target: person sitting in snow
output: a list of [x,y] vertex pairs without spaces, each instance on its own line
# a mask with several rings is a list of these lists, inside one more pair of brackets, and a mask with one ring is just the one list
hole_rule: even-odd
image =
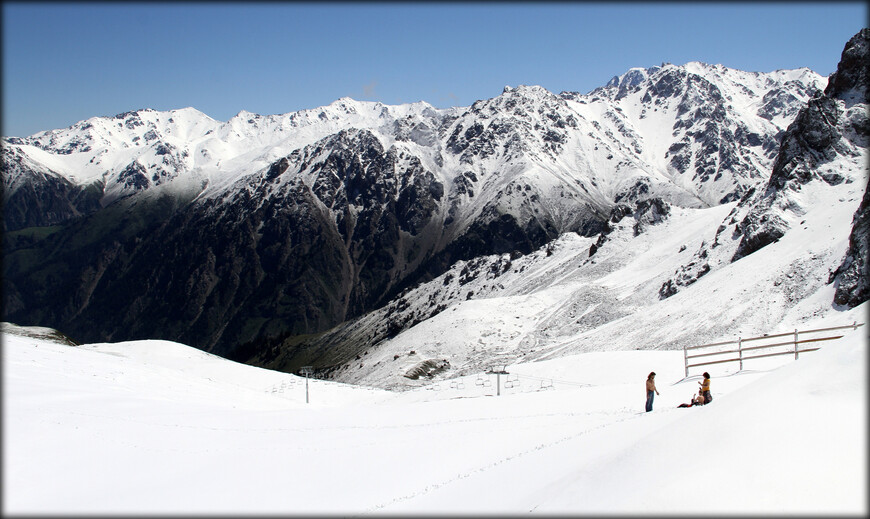
[[677,406],[680,408],[686,408],[699,405],[705,405],[705,400],[703,395],[699,390],[699,394],[694,397],[689,404],[684,403]]
[[704,381],[698,383],[701,385],[700,392],[704,399],[704,404],[710,403],[712,400],[712,396],[710,392],[710,376],[708,372],[703,372]]

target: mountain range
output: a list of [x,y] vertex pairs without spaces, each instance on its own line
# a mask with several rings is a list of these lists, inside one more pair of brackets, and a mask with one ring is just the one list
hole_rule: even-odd
[[[696,286],[701,277],[740,264],[808,223],[819,204],[851,219],[849,227],[834,229],[845,246],[825,251],[825,283],[836,290],[830,307],[854,307],[867,300],[867,45],[869,31],[863,30],[846,44],[837,71],[827,79],[808,69],[747,72],[697,62],[632,69],[592,92],[555,94],[537,86],[506,87],[500,95],[464,107],[438,109],[424,102],[393,106],[344,98],[324,107],[268,117],[244,112],[222,123],[192,108],[162,112],[147,109],[85,120],[68,128],[3,139],[4,267],[3,321],[56,328],[82,342],[157,339],[178,341],[229,358],[289,371],[311,363],[325,375],[365,381],[370,371],[346,369],[370,349],[467,302],[558,289],[557,277],[589,280],[555,304],[586,308],[587,322],[564,331],[582,349],[577,333],[595,330],[636,314],[614,294],[599,290],[603,264],[633,257],[654,246],[649,237],[675,220],[682,223],[656,239],[697,227],[682,249],[661,262],[674,270],[657,274],[630,296],[646,304],[661,304]],[[433,357],[413,365],[422,372],[449,368],[450,360]],[[465,364],[491,361],[494,351],[485,348]],[[536,270],[544,276],[533,284],[520,268]],[[534,335],[517,329],[515,339],[530,345]],[[806,250],[793,250],[789,262],[805,262]],[[794,289],[792,307],[812,294]]]

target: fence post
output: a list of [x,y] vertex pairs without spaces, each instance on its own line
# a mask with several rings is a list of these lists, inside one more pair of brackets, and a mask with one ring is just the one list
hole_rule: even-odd
[[794,350],[795,360],[799,359],[798,358],[798,331],[799,330],[795,329],[794,334]]
[[738,343],[739,365],[739,371],[743,371],[743,363],[742,342],[742,338],[738,337]]
[[687,348],[685,344],[683,346],[684,360],[685,374],[685,378],[688,378],[688,365],[687,352]]

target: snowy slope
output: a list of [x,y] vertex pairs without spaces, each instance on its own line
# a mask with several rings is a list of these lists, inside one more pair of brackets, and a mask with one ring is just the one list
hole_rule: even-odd
[[[509,513],[757,513],[866,514],[866,329],[860,329],[799,359],[760,364],[743,372],[713,376],[714,403],[702,408],[678,409],[697,390],[696,376],[682,381],[682,353],[673,351],[631,351],[586,353],[543,362],[506,366],[521,386],[479,387],[473,374],[453,388],[393,393],[311,379],[307,405],[303,380],[297,377],[236,364],[179,344],[159,341],[71,346],[3,324],[3,446],[4,514],[276,514]],[[643,379],[654,369],[660,394],[651,413],[643,413]],[[806,323],[812,326],[843,324],[839,317]],[[707,483],[705,492],[695,493],[699,476]],[[487,308],[477,316],[492,319]]]
[[[853,97],[819,95],[797,115],[775,157],[777,165],[769,181],[751,187],[740,200],[707,208],[680,207],[657,199],[634,207],[616,205],[606,229],[595,239],[567,233],[531,254],[490,256],[458,263],[441,276],[402,295],[387,306],[318,339],[325,344],[345,342],[356,335],[366,347],[354,358],[328,369],[335,380],[394,388],[412,387],[510,362],[553,358],[578,352],[639,349],[668,350],[720,340],[726,333],[731,339],[798,328],[803,322],[831,315],[842,315],[847,308],[832,304],[843,259],[849,255],[853,224],[868,184],[865,164],[867,143],[857,114],[864,106]],[[746,103],[753,87],[760,91],[771,83],[756,74],[733,74],[719,67],[694,64],[633,71],[592,94],[623,100],[656,90],[662,99],[691,97],[693,83],[714,99]],[[802,145],[827,131],[833,136],[812,148]],[[781,72],[782,79],[794,80],[810,71]],[[753,105],[755,110],[770,116],[775,107]],[[412,375],[429,368],[432,376],[420,379]],[[768,236],[761,234],[768,222],[776,224]],[[697,120],[718,124],[729,119],[714,118]],[[720,77],[718,88],[703,77]],[[725,114],[732,105],[719,105]],[[280,359],[270,366],[281,367]]]
[[[512,259],[510,255],[492,256],[458,263],[443,275],[402,295],[384,308],[342,327],[337,334],[357,334],[373,345],[361,352],[361,358],[335,367],[331,374],[336,380],[392,388],[408,388],[432,383],[430,379],[412,380],[404,375],[425,360],[448,361],[450,368],[435,376],[436,381],[502,364],[551,358],[580,352],[641,349],[670,350],[704,343],[803,328],[803,323],[821,317],[851,314],[831,304],[835,288],[829,277],[837,269],[847,249],[852,218],[866,186],[867,179],[831,186],[819,181],[805,186],[800,195],[805,209],[783,239],[731,264],[736,240],[722,230],[733,217],[736,202],[708,209],[673,208],[662,222],[638,226],[638,220],[629,216],[620,221],[592,256],[589,252],[596,240],[568,233],[532,254]],[[661,299],[661,288],[695,258],[699,249],[708,251],[702,259],[712,265],[708,273],[670,297]],[[399,324],[407,330],[391,338],[388,329]]]

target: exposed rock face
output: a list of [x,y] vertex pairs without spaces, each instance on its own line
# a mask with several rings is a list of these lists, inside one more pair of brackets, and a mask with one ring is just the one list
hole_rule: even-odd
[[671,206],[659,197],[638,201],[634,209],[626,204],[618,204],[614,206],[608,220],[595,243],[590,247],[589,256],[594,255],[597,251],[607,240],[608,236],[625,217],[632,216],[634,222],[632,226],[635,237],[641,234],[648,226],[657,224],[665,220],[670,214]]
[[[808,190],[822,191],[857,182],[867,183],[867,153],[870,137],[867,110],[867,64],[870,58],[867,53],[870,30],[864,29],[847,44],[836,73],[832,75],[825,91],[816,93],[797,114],[793,122],[783,134],[769,180],[764,184],[747,190],[717,231],[712,242],[704,242],[693,257],[662,285],[658,295],[663,299],[672,296],[682,287],[693,283],[708,272],[725,264],[737,261],[783,238],[790,229],[790,221],[797,221],[804,211],[802,193]],[[866,300],[867,230],[866,199],[855,214],[849,248],[841,266],[830,278],[838,281],[836,303],[854,306]]]
[[853,220],[853,226],[849,241],[849,247],[843,262],[832,276],[832,281],[836,279],[837,285],[834,300],[835,304],[854,307],[870,299],[870,253],[868,249],[870,242],[870,186],[868,186],[858,210]]
[[[223,355],[233,346],[259,335],[273,335],[287,331],[299,334],[325,329],[379,303],[399,277],[399,273],[431,251],[434,240],[423,234],[443,194],[443,186],[412,157],[402,168],[396,149],[385,150],[370,132],[344,132],[273,163],[263,174],[238,181],[231,202],[217,197],[165,212],[151,202],[120,204],[113,212],[95,215],[57,237],[55,255],[31,265],[21,265],[11,288],[18,302],[11,315],[39,305],[40,295],[16,289],[52,265],[64,264],[66,273],[54,289],[78,294],[66,306],[41,309],[40,320],[59,323],[72,334],[92,341],[130,334],[170,338],[197,345]],[[82,248],[79,244],[102,221],[109,218],[142,221],[140,229],[126,228],[111,241]],[[108,315],[118,315],[108,323],[96,325]],[[101,258],[96,265],[76,258]],[[136,296],[129,297],[130,286],[138,287]]]
[[772,243],[776,242],[785,235],[789,227],[786,221],[778,214],[760,209],[746,216],[740,223],[734,233],[735,237],[740,237],[740,241],[736,251],[732,257],[732,261],[736,261]]
[[3,156],[0,173],[3,179],[3,231],[12,231],[29,227],[41,227],[59,224],[82,215],[93,213],[101,207],[102,187],[100,183],[88,185],[78,185],[52,171],[39,168],[18,151],[4,146],[2,150]]
[[[667,174],[682,186],[696,186],[692,191],[707,207],[737,200],[766,176],[769,170],[768,161],[776,157],[779,131],[764,131],[773,123],[786,125],[794,118],[800,106],[819,89],[813,84],[791,79],[775,87],[769,78],[763,81],[757,74],[748,73],[735,82],[720,66],[697,66],[675,67],[669,64],[644,70],[635,68],[620,78],[614,78],[607,86],[589,93],[593,97],[607,97],[634,111],[640,108],[640,119],[659,119],[662,113],[673,114],[673,118],[662,122],[669,125],[671,136],[666,146],[653,152],[656,156],[665,158]],[[632,128],[624,110],[617,104],[616,108],[605,113],[604,118],[612,121],[616,129],[637,153],[649,154],[653,151]],[[753,115],[760,119],[751,121],[744,115],[738,116],[734,108],[739,98],[753,92],[761,98],[762,105]]]
[[635,236],[641,234],[645,228],[650,225],[654,225],[659,223],[666,219],[670,213],[670,205],[659,197],[652,199],[648,199],[638,202],[634,215],[636,222],[634,226],[634,232]]
[[421,377],[431,378],[450,367],[449,361],[445,359],[438,360],[434,359],[430,359],[422,362],[407,371],[404,376],[410,379],[415,380]]
[[863,94],[859,99],[866,103],[870,103],[870,94],[867,87],[870,82],[868,78],[868,47],[870,40],[870,29],[864,28],[847,43],[841,56],[837,71],[829,79],[829,83],[825,90],[825,95],[836,98],[849,99],[852,93]]
[[866,68],[870,56],[867,51],[870,30],[864,29],[847,44],[843,57],[824,94],[810,100],[783,136],[778,155],[765,191],[747,202],[753,206],[740,223],[737,231],[742,237],[732,259],[736,261],[781,238],[789,228],[781,212],[795,206],[790,194],[801,190],[801,186],[813,181],[821,181],[833,186],[848,180],[839,173],[824,167],[841,157],[856,159],[867,153],[869,131],[866,100],[868,87]]

